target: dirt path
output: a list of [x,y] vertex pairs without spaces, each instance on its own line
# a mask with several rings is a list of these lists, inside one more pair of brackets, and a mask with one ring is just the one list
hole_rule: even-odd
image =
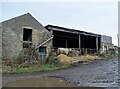
[[101,87],[117,87],[118,83],[117,85],[118,77],[118,58],[113,58],[115,59],[105,60],[96,60],[93,62],[87,65],[85,65],[77,67],[70,68],[65,70],[61,70],[45,72],[26,73],[24,74],[3,74],[3,76],[2,83],[4,87],[7,83],[8,83],[12,81],[28,78],[36,78],[44,76],[48,76],[53,77],[60,78],[66,81],[74,84],[78,86],[85,86],[96,87],[94,86]]

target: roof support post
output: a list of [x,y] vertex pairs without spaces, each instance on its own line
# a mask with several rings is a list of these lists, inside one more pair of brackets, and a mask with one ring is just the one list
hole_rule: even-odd
[[98,53],[98,37],[96,37],[96,49]]
[[79,49],[81,49],[81,37],[79,33]]
[[79,33],[79,49],[81,55],[81,35]]
[[[51,48],[53,48],[53,39],[51,39]],[[53,30],[51,29],[50,33],[51,31],[51,35],[53,35]]]

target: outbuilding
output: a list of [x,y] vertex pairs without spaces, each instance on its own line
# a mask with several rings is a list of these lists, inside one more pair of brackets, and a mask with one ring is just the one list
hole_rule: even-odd
[[[0,23],[0,32],[1,34],[0,44],[1,42],[0,47],[2,55],[0,55],[3,59],[8,59],[6,58],[13,59],[18,59],[21,54],[22,51],[29,48],[30,47],[35,48],[33,49],[37,50],[38,58],[44,59],[45,58],[50,54],[48,53],[52,51],[50,50],[56,50],[59,48],[64,48],[77,50],[81,53],[79,54],[85,54],[89,53],[93,54],[96,53],[100,53],[102,46],[101,44],[104,44],[107,40],[105,42],[105,38],[110,40],[107,43],[111,44],[112,40],[112,37],[104,36],[102,36],[102,35],[89,32],[87,32],[80,30],[72,29],[58,26],[50,25],[45,26],[45,27],[40,23],[29,13],[16,17],[9,20],[4,21]],[[105,47],[107,46],[105,45],[104,45]],[[104,51],[103,49],[102,51]]]
[[[48,30],[44,28],[44,26],[40,23],[29,13],[25,14],[24,14],[14,18],[2,22],[1,25],[2,30],[0,30],[2,34],[2,58],[5,59],[7,58],[12,59],[18,59],[21,54],[22,51],[30,47],[31,46],[35,48],[33,49],[36,49],[40,57],[43,58],[43,57],[48,55],[48,54],[51,49],[50,41],[47,39],[51,38],[51,35]],[[42,53],[43,55],[40,54]],[[42,46],[39,46],[40,45]]]
[[93,33],[83,31],[74,29],[67,28],[58,26],[51,25],[48,25],[44,27],[49,31],[50,31],[51,34],[55,36],[54,37],[51,42],[51,44],[53,49],[61,48],[65,48],[78,49],[82,54],[89,53],[98,53],[100,51],[101,41],[101,35]]

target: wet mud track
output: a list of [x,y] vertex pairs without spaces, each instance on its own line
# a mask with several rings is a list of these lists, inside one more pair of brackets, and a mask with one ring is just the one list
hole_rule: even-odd
[[59,78],[68,82],[69,83],[76,85],[78,87],[89,87],[87,86],[92,87],[118,87],[118,79],[119,81],[118,72],[118,58],[113,58],[115,59],[105,60],[95,60],[87,65],[78,66],[67,69],[58,70],[54,71],[42,72],[29,73],[17,74],[3,74],[2,80],[2,84],[4,87],[7,83],[18,80],[32,78],[39,78],[44,76],[45,78],[45,76],[50,77]]

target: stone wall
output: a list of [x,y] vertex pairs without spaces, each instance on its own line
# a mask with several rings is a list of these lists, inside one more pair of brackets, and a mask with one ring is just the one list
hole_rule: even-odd
[[0,61],[2,57],[2,25],[0,23]]
[[[2,42],[3,48],[3,58],[7,58],[16,59],[21,51],[23,50],[23,28],[32,28],[32,41],[33,45],[37,46],[38,44],[43,42],[48,39],[49,39],[50,35],[51,36],[49,32],[33,17],[28,13],[29,14],[25,14],[15,18],[2,22],[2,26],[3,32],[2,31],[3,37],[3,44]],[[50,48],[50,44],[49,46],[50,43],[44,44],[48,47],[46,48]]]

